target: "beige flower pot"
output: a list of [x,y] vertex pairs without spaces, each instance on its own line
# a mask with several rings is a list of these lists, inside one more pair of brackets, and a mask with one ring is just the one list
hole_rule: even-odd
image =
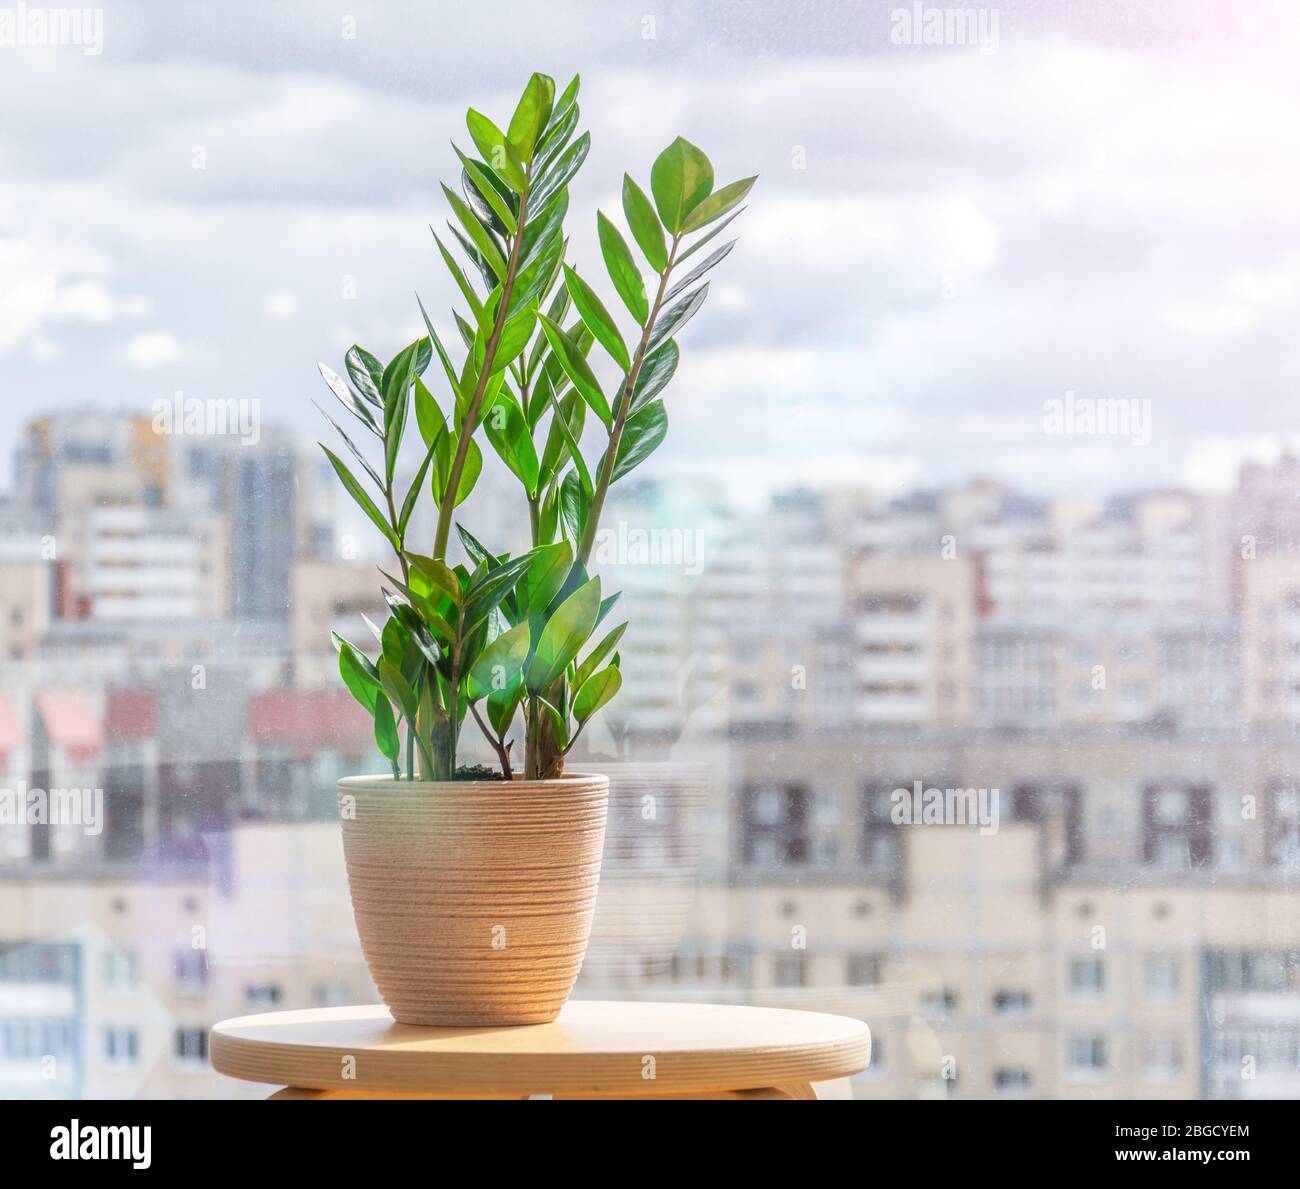
[[554,1020],[568,997],[583,961],[592,924],[605,830],[608,782],[604,775],[569,774],[548,781],[413,783],[382,777],[349,777],[338,782],[345,859],[358,934],[372,977],[393,1017],[401,1023],[435,1026],[475,1026],[543,1023]]

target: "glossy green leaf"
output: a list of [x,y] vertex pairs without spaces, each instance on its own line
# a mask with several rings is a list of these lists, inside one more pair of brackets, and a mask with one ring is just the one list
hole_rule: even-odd
[[346,432],[313,400],[312,403],[336,431],[350,452],[363,468],[380,491],[384,490],[385,486],[384,482]]
[[477,700],[490,695],[493,691],[507,689],[522,669],[530,651],[530,631],[528,622],[524,621],[495,638],[478,656],[470,667],[467,677],[467,692],[471,700]]
[[665,295],[664,299],[665,303],[673,301],[679,294],[683,292],[729,255],[737,240],[733,239],[724,244],[712,253],[689,273],[674,284]]
[[522,698],[524,690],[521,673],[516,673],[503,689],[490,691],[487,696],[488,714],[489,721],[499,737],[504,737],[510,728]]
[[680,350],[674,340],[668,339],[646,355],[642,362],[634,388],[631,409],[634,413],[660,394],[675,374],[680,358]]
[[543,697],[537,696],[534,702],[551,721],[554,736],[556,741],[562,749],[567,748],[570,740],[570,735],[568,725],[564,717],[556,707]]
[[383,372],[383,367],[375,356],[354,344],[346,353],[345,362],[350,377],[358,392],[376,408],[382,408],[382,399],[380,395],[379,386]]
[[[435,468],[434,485],[435,503],[440,505],[445,497],[458,436],[448,426],[435,444],[434,464]],[[482,467],[482,453],[477,443],[472,437],[469,443],[457,493],[453,506],[457,506],[465,500],[472,491],[481,473]]]
[[529,199],[529,210],[539,217],[544,213],[548,204],[572,179],[585,160],[590,147],[590,133],[584,132],[565,150],[535,183]]
[[627,348],[612,317],[595,292],[573,269],[565,264],[564,271],[567,287],[577,311],[594,336],[625,372],[630,368],[631,364]]
[[703,304],[708,292],[709,284],[705,282],[662,314],[658,319],[648,341],[648,350],[653,350],[661,343],[678,333]]
[[617,646],[629,624],[625,622],[610,631],[577,668],[574,675],[574,688],[581,688],[588,678]]
[[624,304],[638,324],[644,326],[649,314],[649,307],[643,278],[628,245],[617,228],[603,213],[598,211],[597,218],[599,240],[607,270],[616,290]]
[[359,397],[339,375],[322,362],[317,365],[323,378],[339,402],[370,431],[377,436],[382,435],[367,402]]
[[418,429],[427,449],[434,443],[446,424],[446,419],[436,401],[422,380],[417,378],[414,385],[414,404]]
[[661,274],[667,266],[668,255],[663,228],[647,196],[630,176],[625,173],[623,182],[622,197],[623,209],[633,236],[652,267]]
[[398,520],[398,536],[404,540],[405,534],[434,455],[437,440],[429,447],[403,501]]
[[585,532],[590,507],[591,495],[576,472],[570,471],[565,475],[560,488],[559,502],[560,516],[567,534],[575,542],[581,540]]
[[510,122],[507,134],[508,139],[526,165],[532,161],[536,142],[550,115],[554,99],[554,80],[549,76],[535,72],[528,81]]
[[505,278],[507,270],[506,261],[500,249],[488,231],[461,197],[443,183],[442,190],[472,244],[479,254],[486,262],[499,281]]
[[[442,258],[455,283],[468,304],[476,320],[480,319],[482,312],[482,302],[470,284],[459,264],[431,227],[430,229]],[[426,314],[425,321],[428,326],[429,322]]]
[[651,171],[651,190],[659,216],[668,231],[675,234],[682,230],[685,219],[710,194],[713,184],[713,170],[708,158],[699,148],[679,136],[656,158]]
[[578,723],[583,724],[614,697],[622,686],[622,675],[617,667],[611,666],[589,677],[578,691],[574,701],[574,717]]
[[374,502],[347,468],[335,454],[322,444],[322,447],[344,487],[369,518],[380,530],[395,550],[400,549],[400,543],[393,528]]
[[410,563],[429,580],[433,588],[448,598],[456,605],[462,601],[462,592],[459,580],[452,570],[443,562],[430,557],[407,552],[405,555]]
[[514,211],[492,183],[484,166],[466,155],[453,143],[452,147],[462,163],[465,175],[472,187],[472,191],[498,221],[504,233],[513,235],[517,227]]
[[743,201],[757,179],[756,175],[730,184],[709,195],[697,204],[683,222],[681,230],[685,235],[700,229],[712,221],[725,215]]
[[562,458],[571,456],[577,451],[583,428],[586,406],[577,392],[573,390],[558,402],[558,408],[553,414],[541,460],[542,469],[554,472],[559,469]]
[[547,170],[563,150],[576,129],[580,116],[580,111],[576,103],[571,103],[558,117],[551,120],[545,133],[536,146],[533,168],[535,173],[541,175]]
[[374,713],[375,741],[379,751],[391,762],[396,776],[400,752],[400,740],[390,702],[386,696],[380,696],[375,704]]
[[482,423],[489,440],[500,457],[520,480],[530,498],[536,493],[539,474],[539,462],[526,420],[513,398],[501,393]]
[[613,483],[628,473],[648,457],[663,441],[667,433],[668,421],[666,409],[662,401],[655,401],[646,405],[626,421],[620,442],[611,480]]
[[595,624],[600,604],[600,577],[595,577],[583,584],[559,605],[547,621],[538,640],[527,670],[527,686],[534,694],[545,690],[560,677],[590,636]]
[[534,558],[516,586],[516,598],[521,611],[527,613],[544,611],[559,592],[572,567],[573,551],[567,540],[534,549]]
[[373,715],[376,702],[381,692],[379,677],[373,663],[349,642],[332,632],[331,636],[338,650],[340,675],[353,697]]
[[725,219],[714,228],[677,255],[675,262],[679,265],[704,247],[729,226],[732,221],[747,208],[742,208]]
[[611,426],[613,420],[609,404],[581,350],[561,327],[543,315],[538,315],[555,359],[578,391],[607,428]]
[[414,719],[418,709],[418,698],[410,684],[397,666],[393,664],[387,656],[381,656],[377,664],[377,668],[381,682],[388,695],[399,706],[405,718]]
[[467,113],[467,126],[471,136],[483,159],[495,172],[504,178],[517,191],[522,192],[526,186],[524,169],[518,153],[491,119],[471,108]]

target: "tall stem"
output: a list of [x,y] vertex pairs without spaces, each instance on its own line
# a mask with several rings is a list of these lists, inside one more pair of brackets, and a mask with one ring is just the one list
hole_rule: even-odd
[[528,196],[526,187],[521,193],[514,237],[491,334],[485,346],[484,358],[473,393],[459,430],[457,447],[440,504],[433,556],[436,560],[445,561],[452,516],[472,434],[478,423],[479,413],[487,386],[491,376],[500,339],[507,317],[507,312],[518,268],[524,236]]
[[593,548],[607,492],[611,483],[619,447],[629,413],[636,384],[663,301],[680,242],[680,236],[674,235],[669,257],[660,281],[655,300],[643,330],[621,397],[597,484],[594,490],[585,529],[576,558],[577,562],[586,566]]

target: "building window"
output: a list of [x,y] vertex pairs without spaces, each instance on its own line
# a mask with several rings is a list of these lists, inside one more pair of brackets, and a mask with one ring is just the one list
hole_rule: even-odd
[[1096,998],[1103,994],[1105,987],[1104,961],[1098,957],[1071,958],[1068,970],[1068,987],[1071,998]]
[[1068,1041],[1067,1062],[1067,1070],[1070,1077],[1077,1080],[1091,1080],[1098,1079],[1105,1074],[1107,1061],[1106,1042],[1105,1036],[1091,1034],[1071,1036]]
[[1027,1093],[1032,1087],[1032,1076],[1029,1070],[1022,1068],[998,1068],[993,1075],[993,1084],[996,1094],[1009,1096]]
[[742,858],[744,862],[775,866],[806,863],[809,857],[808,817],[809,799],[807,790],[800,785],[749,785],[742,794]]
[[1183,1065],[1181,1041],[1175,1037],[1158,1037],[1145,1039],[1142,1046],[1142,1057],[1143,1073],[1146,1080],[1152,1082],[1166,1082],[1177,1081],[1182,1073]]
[[276,1006],[281,1001],[281,991],[279,985],[272,983],[248,985],[245,989],[245,1003],[251,1008],[268,1008]]
[[1174,1001],[1178,996],[1180,981],[1180,972],[1178,958],[1167,955],[1148,956],[1144,964],[1144,979],[1145,993],[1148,1000],[1162,1002]]
[[1145,864],[1167,870],[1181,870],[1205,867],[1213,862],[1212,796],[1210,786],[1202,784],[1186,785],[1156,784],[1145,786],[1143,801],[1143,854]]
[[945,988],[932,988],[921,992],[919,999],[919,1010],[921,1015],[928,1020],[943,1020],[956,1011],[958,1004],[958,996],[953,990]]
[[1027,991],[1019,990],[1003,990],[995,993],[992,1001],[994,1013],[998,1016],[1006,1018],[1021,1018],[1029,1013],[1031,998]]
[[111,1026],[104,1029],[104,1055],[107,1065],[128,1068],[133,1067],[138,1063],[139,1051],[138,1034],[136,1028]]
[[137,968],[134,954],[121,950],[111,949],[104,952],[104,968],[103,977],[106,987],[116,990],[132,990],[137,984]]
[[850,986],[878,986],[881,981],[882,961],[878,954],[850,954],[846,961],[846,971],[847,981]]
[[189,950],[176,952],[173,961],[173,988],[176,994],[185,995],[200,995],[206,993],[208,982],[208,970],[205,951]]
[[354,997],[346,984],[337,983],[335,984],[323,984],[316,987],[314,994],[314,1002],[317,1007],[327,1007],[346,1006],[352,1002]]
[[806,985],[806,959],[801,956],[783,956],[775,957],[773,965],[773,985],[780,988],[798,988]]
[[178,1065],[200,1065],[206,1068],[208,1052],[208,1035],[206,1029],[198,1028],[178,1028],[175,1034],[175,1056]]

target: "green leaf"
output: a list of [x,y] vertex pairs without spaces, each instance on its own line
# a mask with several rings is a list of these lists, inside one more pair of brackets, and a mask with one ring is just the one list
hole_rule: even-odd
[[410,684],[397,666],[393,664],[387,656],[381,656],[377,665],[379,677],[390,698],[401,708],[404,717],[411,720],[415,718],[418,708],[418,698]]
[[529,217],[525,229],[518,271],[521,277],[542,254],[550,255],[553,249],[552,239],[558,235],[562,241],[562,225],[568,209],[568,196],[566,191],[557,202],[552,203],[540,218]]
[[385,487],[384,482],[355,444],[343,429],[313,400],[313,404],[337,432],[355,459],[360,463],[377,487],[382,491]]
[[520,610],[525,613],[544,611],[563,586],[573,563],[573,550],[566,540],[557,543],[540,547],[534,550],[534,558],[516,587],[516,597]]
[[[445,246],[430,226],[431,231],[443,260],[458,288],[469,305],[476,320],[482,317],[482,302],[470,284],[459,264]],[[429,319],[425,315],[426,326],[430,326]]]
[[370,497],[347,468],[335,454],[322,444],[322,447],[344,487],[381,532],[395,550],[400,550],[400,543],[393,528]]
[[427,556],[407,552],[405,556],[410,563],[429,580],[433,587],[450,599],[453,604],[459,605],[462,599],[462,590],[459,580],[451,569],[443,562]]
[[738,240],[732,239],[717,249],[687,275],[675,283],[665,295],[664,302],[671,302],[681,293],[702,277],[729,254]]
[[330,633],[339,654],[339,672],[346,686],[357,701],[373,715],[381,687],[378,674],[372,662],[350,643],[335,633]]
[[585,532],[591,497],[584,483],[576,472],[570,471],[565,476],[561,484],[559,500],[560,514],[569,537],[576,542],[582,538]]
[[456,529],[465,550],[472,563],[476,566],[486,563],[490,566],[498,565],[498,558],[492,554],[466,529],[457,522]]
[[584,723],[616,695],[622,685],[622,675],[617,667],[612,666],[592,675],[579,689],[574,701],[574,717],[580,724]]
[[533,168],[538,175],[544,173],[563,150],[576,128],[581,114],[576,103],[572,103],[562,112],[554,113],[546,131],[536,146]]
[[379,751],[391,762],[396,775],[400,752],[400,740],[390,703],[387,696],[380,696],[376,702],[374,710],[375,740]]
[[611,427],[613,420],[609,405],[584,355],[568,334],[556,323],[543,314],[538,316],[554,357],[577,390],[607,428]]
[[[440,506],[446,495],[446,490],[450,477],[450,469],[458,439],[457,434],[448,426],[435,444],[435,484],[433,491],[435,502]],[[481,473],[482,467],[482,454],[477,442],[471,437],[468,447],[459,486],[453,506],[457,506],[465,500],[472,491]]]
[[[553,414],[540,464],[544,470],[555,472],[560,464],[562,451],[569,457],[578,451],[578,442],[582,433],[586,407],[579,394],[575,390],[564,397]],[[553,395],[548,389],[547,398],[553,400]]]
[[644,357],[634,388],[630,413],[634,413],[660,394],[673,377],[680,359],[680,350],[674,340],[670,338]]
[[474,247],[486,262],[499,281],[504,280],[507,270],[506,261],[498,246],[488,231],[461,197],[443,183],[442,188],[443,192]]
[[501,392],[484,421],[485,431],[496,452],[523,484],[530,499],[536,494],[539,475],[539,462],[526,420],[514,399]]
[[[437,631],[444,640],[450,643],[456,639],[456,634],[453,628],[439,612],[433,601],[385,571],[379,571],[411,605],[429,627]],[[400,602],[397,596],[381,587],[381,591],[389,605],[395,611]]]
[[629,623],[625,622],[610,631],[577,668],[573,683],[575,688],[580,688],[601,663],[615,649],[625,632]]
[[547,205],[570,181],[584,162],[590,147],[590,133],[584,132],[557,159],[535,183],[533,192],[529,199],[529,210],[539,216],[545,212]]
[[345,362],[350,377],[358,392],[376,408],[382,408],[383,404],[379,389],[383,368],[378,359],[367,351],[354,344],[346,353]]
[[583,321],[614,360],[625,372],[630,369],[631,363],[626,346],[611,315],[590,286],[568,265],[563,265],[567,287],[576,308]]
[[471,108],[467,113],[467,128],[484,161],[517,191],[522,192],[526,187],[525,173],[517,152],[491,119]]
[[414,386],[414,403],[418,428],[427,448],[432,446],[445,426],[446,418],[424,382],[417,377]]
[[464,619],[466,632],[472,630],[512,592],[517,582],[532,561],[532,553],[526,553],[493,567],[489,567],[483,576],[472,582],[466,596]]
[[356,395],[344,380],[325,364],[318,362],[318,368],[327,384],[340,403],[355,417],[377,436],[383,436],[366,402]]
[[683,222],[681,229],[684,235],[698,230],[714,220],[728,213],[744,199],[757,179],[756,175],[730,184],[711,194],[698,203]]
[[569,741],[569,731],[567,722],[559,710],[543,697],[537,696],[535,701],[546,713],[551,720],[555,739],[561,748],[567,748]]
[[[438,355],[453,395],[454,402],[457,408],[463,404],[464,398],[456,371],[446,350],[417,294],[417,304],[419,308],[431,341]],[[424,382],[420,381],[417,385],[417,397]],[[424,423],[420,422],[422,433],[424,429]],[[417,420],[419,407],[417,402]],[[441,412],[439,407],[439,417]]]
[[668,256],[663,229],[656,214],[647,197],[630,175],[624,174],[622,197],[623,209],[633,236],[650,264],[660,274],[667,268]]
[[[532,307],[526,307],[507,319],[498,340],[490,374],[494,375],[501,372],[520,354],[525,350],[532,335],[536,319],[536,310]],[[482,367],[483,361],[482,357],[476,357],[476,366]]]
[[511,725],[523,695],[522,674],[516,673],[504,689],[493,690],[487,695],[489,721],[499,737],[504,737]]
[[600,577],[595,577],[583,584],[561,603],[546,623],[527,668],[527,683],[530,691],[536,693],[546,690],[560,677],[590,636],[595,625],[600,605]]
[[546,74],[534,73],[529,79],[510,122],[507,137],[526,164],[531,162],[537,140],[550,115],[554,99],[554,80]]
[[517,228],[515,214],[489,178],[485,167],[467,156],[453,142],[452,147],[461,161],[466,175],[474,191],[496,217],[507,234],[513,235]]
[[404,499],[399,516],[398,527],[399,536],[403,539],[417,500],[422,487],[436,448],[436,440],[430,445]]
[[658,319],[648,341],[647,349],[652,350],[665,340],[669,339],[679,332],[702,305],[707,295],[709,284],[705,282],[669,309]]
[[651,171],[651,189],[658,213],[668,231],[675,234],[681,232],[686,218],[711,192],[713,184],[713,170],[708,158],[700,149],[679,136],[656,158]]
[[720,223],[712,230],[697,240],[688,248],[678,254],[675,262],[679,265],[702,248],[725,229],[745,208],[741,208]]
[[615,482],[636,467],[660,445],[666,436],[668,425],[666,409],[662,401],[655,401],[646,405],[626,421],[623,434],[620,440],[611,482]]
[[617,228],[603,213],[598,211],[597,218],[599,239],[606,267],[617,292],[634,319],[643,327],[648,317],[649,309],[643,278],[625,240]]
[[528,622],[524,621],[500,635],[481,652],[470,667],[467,677],[467,692],[471,700],[476,701],[498,690],[506,689],[525,663],[530,649],[530,634]]

